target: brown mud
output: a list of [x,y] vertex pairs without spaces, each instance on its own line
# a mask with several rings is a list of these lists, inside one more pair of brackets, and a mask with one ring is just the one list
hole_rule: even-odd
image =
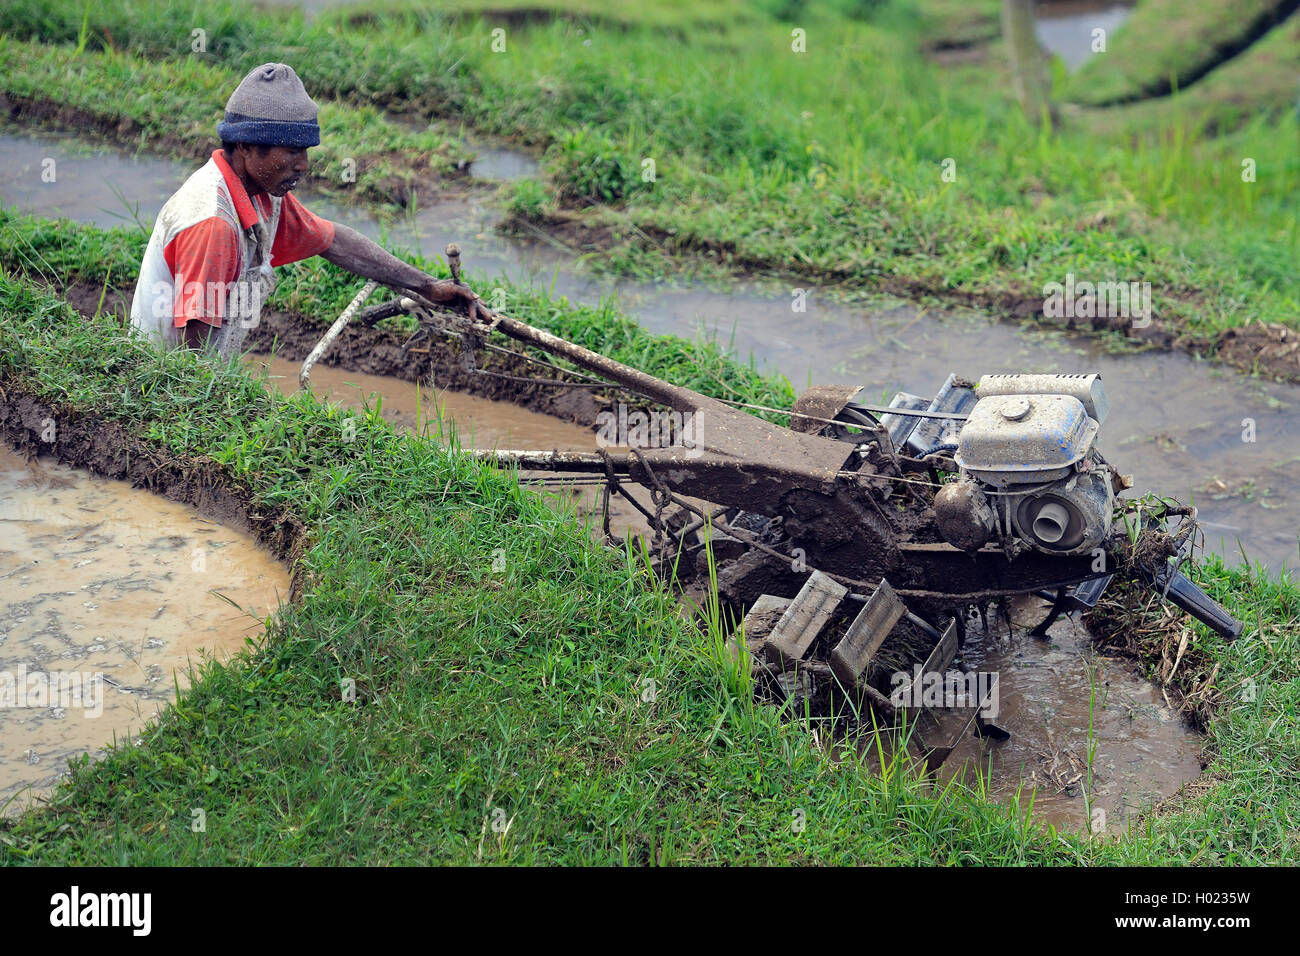
[[[598,414],[627,395],[601,389],[573,389],[516,380],[520,378],[551,379],[554,373],[511,356],[488,352],[476,353],[476,367],[511,379],[482,374],[466,367],[458,343],[447,339],[420,342],[421,351],[402,352],[407,335],[350,324],[312,371],[313,392],[361,409],[376,393],[383,398],[382,415],[396,427],[410,432],[424,427],[435,417],[430,411],[440,406],[466,449],[508,448],[586,451],[596,448],[594,425]],[[329,326],[300,315],[266,309],[245,342],[250,364],[268,370],[271,384],[284,393],[296,393],[300,364]],[[81,315],[91,317],[100,309],[127,326],[131,291],[102,288],[86,281],[75,281],[57,292]],[[566,487],[551,474],[522,472],[525,481],[546,483],[557,495],[571,500],[579,514],[603,519],[603,504],[592,485]],[[609,504],[611,533],[648,532],[648,525],[635,507],[612,495]],[[647,508],[648,493],[636,485],[627,488]]]
[[[311,386],[314,395],[356,410],[375,405],[378,397],[381,416],[401,431],[428,436],[445,443],[453,436],[463,449],[542,449],[564,451],[594,451],[598,445],[591,429],[504,401],[404,382],[396,378],[318,365],[312,369]],[[601,488],[586,475],[567,481],[553,473],[520,470],[519,478],[591,522],[594,528],[603,532],[606,504],[602,499]],[[267,375],[267,385],[283,394],[297,393],[300,363],[276,356],[247,355],[244,362],[256,373]],[[618,495],[611,495],[608,502],[609,530],[613,536],[648,535],[651,530],[641,511]],[[647,490],[628,483],[625,488],[645,509],[653,511]]]
[[[449,341],[420,344],[427,352],[402,352],[403,335],[350,326],[313,376],[332,393],[360,375],[378,375],[407,382],[432,381],[440,388],[452,388],[489,400],[506,399],[531,411],[589,426],[597,410],[608,405],[608,397],[596,392],[521,383],[479,374],[464,366],[458,345]],[[327,325],[284,313],[268,312],[248,343],[265,351],[274,347],[284,363],[277,374],[293,371],[320,335]],[[154,470],[125,468],[126,476],[147,486],[150,481],[196,503],[221,480],[219,475],[210,475],[208,485],[183,463],[160,460],[155,454]],[[480,353],[475,357],[480,368],[523,377],[546,377],[550,372],[497,354]],[[41,408],[24,415],[21,410],[15,424],[8,399],[0,407],[0,423],[16,443],[36,446],[36,426],[27,423]],[[82,452],[86,464],[94,469],[124,467],[111,453],[125,446],[119,433],[97,452]],[[67,296],[82,312],[93,312],[100,300],[101,288],[83,283],[67,290]],[[238,491],[225,491],[229,519],[237,519],[241,512],[250,528],[263,536],[268,533],[247,510]],[[130,294],[111,290],[104,307],[123,316]],[[501,435],[502,440],[527,433],[533,445],[539,440],[534,432],[514,430],[508,423]],[[413,417],[405,424],[399,416],[413,413],[408,409],[398,409],[393,422],[401,427],[420,427]],[[474,444],[483,447],[478,439],[488,431],[474,426]],[[67,441],[61,421],[59,446]],[[138,449],[130,458],[133,465],[142,453]],[[488,423],[496,413],[488,413],[481,420]],[[1034,309],[1041,309],[1041,299],[1034,299]],[[55,450],[62,457],[68,452],[61,447]],[[455,411],[448,416],[460,423]],[[189,463],[201,472],[201,463]],[[570,447],[591,447],[576,442]],[[385,388],[372,389],[385,395]]]
[[[305,539],[300,521],[284,512],[251,503],[250,492],[210,460],[179,458],[147,443],[122,426],[73,410],[62,409],[27,395],[15,381],[0,379],[0,448],[15,449],[20,457],[41,455],[137,489],[143,489],[170,502],[183,506],[185,521],[195,514],[219,523],[222,540],[241,534],[257,542],[290,568],[286,586],[282,581],[275,587],[283,600],[296,601],[300,589],[295,567]],[[135,690],[130,708],[116,707],[114,720],[92,722],[109,732],[96,738],[95,746],[110,742],[114,731],[140,727],[171,688],[165,672],[181,663],[177,655],[198,663],[200,647],[230,649],[233,634],[241,644],[250,622],[229,606],[221,603],[207,607],[229,626],[215,638],[204,626],[198,643],[186,641],[175,643],[154,635],[144,637],[145,648],[137,648],[134,640],[122,642],[145,667],[146,676],[139,681],[128,675],[118,683]],[[42,736],[52,747],[43,757],[40,747],[26,746],[37,758],[31,763],[31,754],[15,763],[6,749],[6,760],[11,769],[27,767],[26,775],[9,782],[15,786],[28,782],[43,788],[53,782],[69,755],[91,749],[74,734],[61,744]],[[88,644],[84,669],[100,669],[103,654],[111,654],[111,641]],[[167,604],[198,603],[192,593],[155,601],[151,610]],[[131,588],[120,581],[105,593],[110,599],[125,598]],[[53,484],[68,484],[71,479],[57,474],[57,465],[42,465],[46,474],[54,476]],[[187,539],[188,532],[161,534],[164,544]],[[193,548],[178,549],[187,567],[193,567]],[[50,517],[53,512],[45,505],[39,512],[19,518]],[[110,683],[104,693],[105,710],[116,691]],[[256,551],[258,568],[265,573],[270,564]],[[195,534],[214,526],[206,523],[189,528]],[[6,560],[5,574],[18,556],[10,555]],[[20,631],[12,634],[22,650]],[[59,548],[57,533],[48,537]],[[7,661],[13,645],[3,648]],[[155,582],[168,572],[154,572]],[[13,577],[21,584],[21,569]],[[141,657],[146,649],[154,658]],[[44,440],[52,431],[54,442]]]
[[[617,392],[602,389],[574,388],[515,380],[519,378],[557,380],[556,373],[511,356],[489,351],[474,352],[474,367],[466,365],[459,341],[448,338],[426,339],[405,353],[402,347],[409,335],[351,324],[345,328],[319,365],[340,367],[351,371],[423,383],[492,400],[506,400],[521,408],[591,427],[599,411],[617,400]],[[244,346],[255,353],[269,353],[301,363],[329,326],[282,312],[264,312],[259,326],[250,332]]]
[[[1191,727],[1173,689],[1154,685],[1138,676],[1125,652],[1099,644],[1081,622],[1064,616],[1053,624],[1046,641],[1027,634],[1046,609],[1046,602],[1027,596],[1013,600],[1009,618],[989,615],[987,628],[976,618],[968,619],[967,638],[961,652],[967,680],[998,676],[995,712],[985,716],[1011,734],[1006,741],[978,738],[969,730],[935,774],[937,788],[955,780],[1001,803],[1017,801],[1021,815],[1033,806],[1033,820],[1070,832],[1088,831],[1097,836],[1113,836],[1197,790],[1207,763],[1206,740]],[[895,738],[863,729],[850,739],[869,767],[878,772],[882,757],[920,765],[918,744],[911,742],[903,755]]]
[[1032,791],[1035,818],[1069,829],[1084,827],[1100,834],[1120,832],[1137,817],[1176,794],[1201,776],[1205,741],[1189,725],[1177,696],[1137,676],[1126,648],[1101,643],[1079,622],[1065,616],[1052,625],[1047,642],[1026,633],[1044,615],[1048,604],[1034,597],[1013,600],[1010,613],[1014,628],[990,616],[988,630],[971,626],[962,650],[963,661],[972,671],[999,674],[999,709],[994,721],[1011,732],[1009,741],[987,744],[971,736],[958,746],[941,770],[940,780],[959,779],[971,786],[983,775],[990,797],[1007,802],[1021,790],[1021,806],[1026,808]]
[[[516,407],[591,428],[599,411],[618,401],[621,393],[603,389],[571,388],[500,378],[495,375],[554,380],[556,373],[511,356],[490,352],[475,352],[475,368],[496,374],[487,375],[466,366],[459,344],[452,339],[422,340],[414,350],[402,351],[408,335],[352,324],[346,327],[312,372],[313,378],[333,368],[425,385],[496,401],[507,401]],[[287,361],[301,363],[330,326],[299,314],[267,309],[262,312],[260,326],[250,330],[244,348],[257,355],[273,354]],[[94,316],[103,296],[102,312],[116,317],[123,328],[127,326],[132,292],[129,288],[104,288],[78,279],[62,289],[51,288],[84,317]]]
[[1201,642],[1194,640],[1185,618],[1171,609],[1162,608],[1158,596],[1140,590],[1131,583],[1118,582],[1108,593],[1088,617],[1088,624],[1096,647],[1104,652],[1130,660],[1168,693],[1178,712],[1195,729],[1204,733],[1237,688],[1217,683],[1219,666]]
[[[17,382],[0,378],[0,442],[26,455],[51,455],[64,464],[88,470],[104,478],[122,480],[192,508],[202,515],[233,529],[253,535],[270,552],[293,568],[304,544],[302,523],[288,512],[252,503],[250,491],[212,460],[178,457],[151,445],[122,426],[76,410],[61,409],[26,394]],[[296,578],[291,579],[288,600],[296,600],[300,585]],[[42,440],[52,428],[55,442]]]
[[264,620],[289,590],[285,567],[256,545],[251,536],[198,516],[193,510],[119,481],[104,480],[47,458],[30,460],[0,444],[0,805],[15,813],[54,787],[72,758],[135,735],[190,683],[189,669],[207,658],[225,660],[262,632]]
[[[508,402],[402,380],[338,367],[318,365],[311,370],[311,388],[318,398],[340,403],[345,407],[359,409],[378,395],[382,400],[381,415],[399,430],[411,433],[432,433],[443,439],[453,427],[460,446],[467,449],[541,448],[565,451],[587,451],[597,445],[592,430]],[[245,364],[256,373],[266,373],[269,385],[282,394],[297,394],[300,363],[281,355],[252,354],[245,357]]]

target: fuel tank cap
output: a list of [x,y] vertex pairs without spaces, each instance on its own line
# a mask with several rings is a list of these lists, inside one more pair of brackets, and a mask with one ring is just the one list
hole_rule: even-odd
[[1032,404],[1025,398],[1014,398],[1003,402],[999,409],[1001,416],[1008,421],[1019,421],[1025,418],[1032,409]]

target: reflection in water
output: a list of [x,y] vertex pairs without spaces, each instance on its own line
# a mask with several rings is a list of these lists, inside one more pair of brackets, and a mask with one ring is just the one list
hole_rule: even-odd
[[1068,71],[1077,70],[1094,52],[1095,45],[1104,37],[1108,49],[1111,36],[1131,15],[1132,8],[1128,5],[1090,0],[1057,0],[1038,4],[1035,25],[1036,34],[1042,47],[1050,54],[1060,55]]
[[68,759],[137,733],[174,695],[176,684],[188,686],[187,665],[200,663],[206,653],[225,658],[262,632],[264,619],[288,592],[287,571],[247,535],[203,518],[190,509],[120,481],[103,480],[44,458],[31,463],[0,445],[0,715],[0,803],[16,796],[9,813],[26,805],[30,794],[49,791],[66,768]]

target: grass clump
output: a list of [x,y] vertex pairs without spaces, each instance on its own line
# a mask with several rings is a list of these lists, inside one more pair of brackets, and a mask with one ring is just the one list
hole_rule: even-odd
[[1200,0],[1190,3],[1173,0],[1144,0],[1108,42],[1105,54],[1087,60],[1067,84],[1064,95],[1072,101],[1092,106],[1112,105],[1170,93],[1188,87],[1217,66],[1223,58],[1239,52],[1278,23],[1290,0]]

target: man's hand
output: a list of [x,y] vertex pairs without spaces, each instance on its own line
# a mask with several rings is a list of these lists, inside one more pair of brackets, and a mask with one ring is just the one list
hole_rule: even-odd
[[474,322],[491,322],[490,315],[478,296],[469,288],[449,280],[436,280],[410,264],[398,259],[368,239],[341,223],[334,223],[334,239],[329,249],[322,253],[323,258],[362,277],[375,280],[393,289],[409,289],[422,295],[429,300],[463,312]]
[[487,315],[487,310],[479,296],[466,285],[460,285],[450,280],[434,280],[419,291],[432,302],[449,306],[465,313],[473,321],[490,321]]

